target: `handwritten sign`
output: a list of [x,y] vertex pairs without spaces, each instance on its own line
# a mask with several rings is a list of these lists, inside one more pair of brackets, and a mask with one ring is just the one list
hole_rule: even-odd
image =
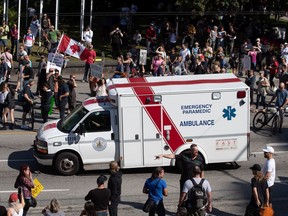
[[44,188],[44,187],[39,181],[36,177],[33,181],[35,187],[34,188],[33,187],[31,191],[32,193],[32,197],[36,198],[41,192]]
[[91,76],[100,78],[102,77],[103,67],[100,65],[96,64],[92,64],[90,65],[91,73],[90,71],[91,75]]
[[139,64],[140,65],[146,65],[147,61],[147,51],[148,50],[140,49]]
[[48,56],[48,58],[46,70],[47,74],[50,68],[54,69],[58,69],[59,70],[59,74],[61,74],[61,72],[64,60],[64,56],[63,54],[55,53],[49,53]]

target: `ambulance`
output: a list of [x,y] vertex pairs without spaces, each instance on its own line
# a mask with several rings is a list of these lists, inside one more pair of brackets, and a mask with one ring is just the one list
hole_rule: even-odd
[[155,161],[155,156],[161,154],[182,154],[187,152],[192,143],[197,143],[199,152],[206,164],[228,162],[246,161],[250,154],[250,114],[249,87],[233,74],[210,74],[206,75],[167,76],[159,77],[121,78],[111,80],[107,83],[108,97],[94,97],[86,99],[63,120],[55,120],[44,124],[38,131],[34,143],[34,156],[40,164],[53,166],[60,175],[73,175],[84,169],[107,169],[110,161],[118,161],[122,169],[131,168],[166,166],[177,165],[177,161],[163,158]]

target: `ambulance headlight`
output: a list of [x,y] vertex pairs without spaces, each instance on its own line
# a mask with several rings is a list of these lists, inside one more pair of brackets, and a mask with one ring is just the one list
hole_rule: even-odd
[[154,95],[153,98],[154,103],[158,103],[162,102],[162,96],[160,95]]
[[221,93],[219,92],[213,92],[212,95],[212,100],[217,100],[221,99]]

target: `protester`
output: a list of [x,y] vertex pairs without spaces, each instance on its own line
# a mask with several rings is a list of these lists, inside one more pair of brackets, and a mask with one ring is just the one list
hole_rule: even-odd
[[2,82],[6,82],[7,78],[8,70],[7,62],[6,64],[5,59],[2,55],[1,59],[0,68],[0,85]]
[[[7,209],[7,216],[23,216],[23,209],[25,205],[25,203],[24,199],[23,194],[12,193],[9,198],[8,203],[9,201],[9,207]],[[19,195],[20,197],[20,203],[19,200]]]
[[22,108],[23,106],[22,122],[21,129],[29,129],[29,127],[25,124],[27,115],[30,111],[32,106],[33,106],[33,97],[34,97],[32,93],[31,88],[34,84],[34,80],[30,79],[28,82],[28,84],[24,87],[23,92],[23,97]]
[[23,73],[22,72],[23,84],[23,88],[25,87],[30,79],[34,79],[34,72],[32,67],[31,66],[31,61],[29,61],[26,57],[24,63],[23,61],[24,66]]
[[202,157],[199,153],[198,151],[198,147],[196,144],[192,144],[190,147],[190,155],[188,154],[181,154],[177,155],[173,154],[161,154],[157,156],[156,155],[156,159],[164,158],[171,159],[175,159],[181,161],[182,166],[180,182],[180,192],[182,192],[183,186],[186,181],[186,180],[191,179],[193,172],[193,167],[197,165],[198,166],[199,166],[201,170],[201,174],[200,177],[203,178],[204,178],[204,161]]
[[89,191],[89,193],[85,196],[85,200],[87,201],[91,200],[93,203],[96,211],[96,215],[99,216],[107,216],[108,214],[108,209],[109,201],[111,194],[110,189],[104,187],[106,186],[104,185],[107,180],[107,177],[103,175],[101,175],[97,178],[97,182],[98,188]]
[[245,83],[248,87],[249,85],[250,91],[250,105],[253,105],[253,100],[254,102],[253,96],[254,98],[254,91],[256,80],[256,76],[254,75],[254,71],[252,70],[248,70],[248,74],[246,78],[245,76]]
[[87,201],[84,206],[84,211],[83,209],[80,215],[81,216],[96,216],[96,213],[95,208],[93,202],[89,201]]
[[50,204],[45,207],[42,211],[42,214],[45,216],[65,216],[65,213],[61,210],[60,203],[56,198],[53,198],[50,202]]
[[26,51],[29,56],[32,52],[32,49],[35,41],[35,37],[32,33],[30,28],[26,31],[28,32],[24,35],[22,43],[23,43]]
[[35,16],[33,16],[31,21],[30,24],[29,28],[31,29],[31,32],[35,39],[41,29],[41,26],[38,18],[36,14]]
[[50,88],[49,87],[48,83],[44,83],[42,88],[43,88],[41,95],[41,116],[42,114],[43,123],[47,122],[48,121],[48,117],[51,105],[51,101],[53,96],[53,94]]
[[45,33],[47,34],[51,25],[51,23],[50,18],[46,15],[48,14],[44,14],[42,20],[42,27]]
[[7,24],[5,20],[3,20],[2,23],[2,31],[0,35],[0,53],[4,52],[8,44],[8,36],[10,29],[9,31],[9,26]]
[[109,215],[112,216],[117,216],[118,214],[118,206],[120,202],[121,191],[122,179],[122,172],[118,170],[121,168],[119,167],[117,162],[115,161],[111,161],[109,165],[109,167],[111,175],[108,181],[108,190],[109,188],[111,192],[110,201],[111,202],[108,208],[109,210]]
[[91,45],[88,46],[89,54],[86,60],[85,61],[85,71],[83,77],[82,82],[88,82],[88,74],[91,69],[91,64],[93,64],[95,62],[96,58],[96,53],[93,49],[93,45],[89,44]]
[[101,78],[97,83],[96,94],[96,96],[108,96],[107,90],[106,87],[106,80],[105,78]]
[[50,25],[49,30],[46,37],[47,41],[49,41],[48,49],[50,52],[54,52],[58,45],[59,41],[61,37],[61,33],[57,30],[55,30],[53,25]]
[[259,164],[255,164],[250,168],[252,171],[253,177],[251,180],[251,192],[252,190],[250,202],[246,208],[245,215],[246,216],[252,216],[259,215],[260,208],[265,206],[269,206],[269,191],[267,181],[261,172],[261,167]]
[[18,35],[18,28],[16,23],[14,23],[12,29],[11,27],[10,32],[11,48],[11,54],[12,54],[14,59],[16,59],[17,54],[17,50],[15,49],[17,49]]
[[75,74],[71,74],[70,77],[70,78],[67,82],[68,88],[69,88],[68,105],[69,112],[71,112],[76,106],[76,92],[75,88],[77,88],[76,78]]
[[254,111],[254,112],[258,112],[258,109],[260,104],[260,100],[261,98],[261,103],[263,107],[263,109],[265,109],[267,105],[266,104],[266,96],[268,92],[269,85],[269,81],[268,80],[264,75],[264,71],[261,71],[259,72],[260,76],[257,82],[256,83],[258,86],[257,91],[256,108]]
[[123,35],[120,29],[118,27],[116,28],[112,31],[110,33],[111,40],[112,52],[112,58],[115,59],[116,57],[121,55],[121,48]]
[[8,82],[10,78],[11,72],[14,67],[13,57],[11,53],[11,49],[10,47],[6,47],[5,51],[6,52],[2,53],[1,58],[3,57],[4,58],[7,65],[7,71],[8,69],[7,73],[6,82]]
[[156,212],[158,216],[164,216],[165,214],[165,210],[163,202],[163,196],[168,196],[168,191],[167,187],[166,182],[163,178],[164,178],[164,169],[161,167],[156,167],[152,173],[151,177],[146,180],[143,189],[143,193],[149,194],[148,195],[149,199],[153,202],[149,211],[149,216],[154,216]]
[[269,197],[269,202],[272,203],[272,198],[271,194],[273,185],[274,185],[276,174],[276,163],[274,158],[273,157],[274,152],[274,148],[270,146],[266,146],[265,150],[264,148],[263,150],[264,154],[264,158],[266,158],[267,159],[264,164],[262,171],[263,174],[265,179],[267,180],[269,191],[270,196]]
[[[192,169],[194,170],[192,171],[193,175],[192,178],[187,180],[184,185],[180,196],[178,207],[182,207],[183,206],[186,195],[188,195],[186,207],[188,212],[188,215],[195,216],[206,216],[206,211],[211,213],[212,209],[212,191],[211,187],[209,183],[206,179],[201,178],[201,172],[202,172],[200,167],[196,165]],[[196,185],[196,184],[200,184],[205,191],[205,194],[201,197],[197,197],[200,199],[196,199],[190,191],[197,186]],[[204,196],[206,197],[208,198],[204,198]]]
[[15,105],[14,98],[15,92],[9,88],[8,83],[4,83],[4,89],[3,87],[2,92],[5,96],[6,95],[3,106],[4,110],[3,111],[3,127],[2,129],[6,130],[7,128],[8,121],[7,116],[10,116],[10,122],[9,129],[14,130],[15,123],[14,114]]
[[20,169],[19,175],[18,175],[14,185],[15,188],[21,188],[21,192],[23,195],[23,196],[25,203],[23,214],[23,216],[26,216],[29,209],[32,203],[32,201],[34,198],[32,196],[31,189],[35,187],[33,180],[32,174],[29,166],[25,164],[21,166]]
[[63,122],[65,115],[66,105],[68,104],[69,88],[67,84],[64,80],[62,76],[58,76],[57,81],[58,79],[59,89],[58,95],[59,101],[59,106],[60,118]]
[[86,47],[90,47],[88,46],[92,45],[93,36],[93,32],[90,27],[91,26],[87,26],[86,30],[83,32],[83,36],[82,40],[83,40]]

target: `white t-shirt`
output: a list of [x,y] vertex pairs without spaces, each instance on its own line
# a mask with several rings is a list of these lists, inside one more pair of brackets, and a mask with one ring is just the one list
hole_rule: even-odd
[[83,34],[83,38],[85,42],[87,42],[92,43],[93,33],[93,31],[91,30],[87,30],[89,31],[85,31]]
[[262,171],[263,175],[266,175],[267,172],[270,172],[271,174],[267,181],[268,185],[268,187],[270,187],[274,185],[275,178],[276,174],[276,164],[274,158],[272,158],[268,160],[267,159],[265,163]]

